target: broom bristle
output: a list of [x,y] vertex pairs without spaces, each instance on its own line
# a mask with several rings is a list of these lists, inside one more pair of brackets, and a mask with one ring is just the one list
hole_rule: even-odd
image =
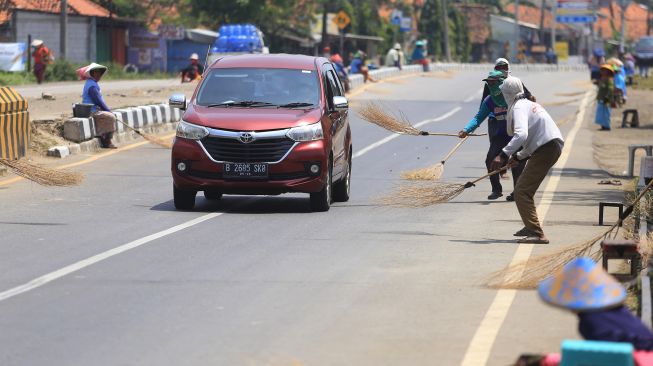
[[12,160],[0,159],[0,163],[8,167],[16,174],[44,186],[68,186],[79,185],[83,180],[83,175],[79,173],[62,170],[56,170],[43,167],[29,162],[25,160]]
[[607,236],[614,229],[612,228],[607,231],[590,239],[547,254],[536,256],[507,267],[491,274],[489,278],[485,283],[486,287],[497,289],[519,289],[524,290],[531,289],[535,289],[541,281],[552,275],[561,269],[572,260],[580,256],[589,256],[596,260],[600,259],[600,251],[592,252],[592,248],[596,242]]
[[447,202],[459,195],[465,188],[463,184],[441,183],[439,182],[435,184],[423,184],[415,183],[402,185],[393,193],[380,199],[380,204],[403,207],[424,207],[436,204]]
[[442,175],[444,170],[444,166],[441,162],[433,166],[425,168],[412,170],[402,173],[401,178],[408,180],[439,180]]
[[403,113],[399,112],[400,116],[397,117],[387,112],[377,104],[370,101],[361,107],[358,112],[363,119],[393,132],[401,134],[414,135],[420,135],[420,130],[411,125]]

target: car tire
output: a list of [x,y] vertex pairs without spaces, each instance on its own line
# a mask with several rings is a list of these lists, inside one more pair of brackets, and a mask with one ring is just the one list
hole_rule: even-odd
[[346,202],[349,200],[350,196],[351,172],[352,168],[351,156],[351,152],[350,150],[349,158],[347,162],[347,169],[344,177],[333,186],[333,200],[336,202]]
[[195,199],[197,192],[195,191],[188,191],[182,190],[173,185],[173,189],[174,203],[176,209],[181,210],[192,210],[195,205]]
[[326,181],[321,191],[314,193],[310,193],[310,206],[312,211],[317,212],[325,212],[329,210],[331,205],[332,197],[332,164],[330,161]]
[[223,195],[221,192],[211,191],[206,191],[205,189],[204,193],[204,197],[208,200],[219,200],[221,199]]

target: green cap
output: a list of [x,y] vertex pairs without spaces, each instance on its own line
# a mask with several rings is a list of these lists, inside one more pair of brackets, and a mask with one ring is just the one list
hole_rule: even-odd
[[483,81],[494,80],[504,80],[505,78],[505,76],[503,72],[495,70],[491,70],[493,71],[490,71],[487,77],[488,78],[483,79]]

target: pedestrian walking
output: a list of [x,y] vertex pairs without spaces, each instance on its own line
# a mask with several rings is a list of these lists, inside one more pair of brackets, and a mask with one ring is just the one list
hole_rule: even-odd
[[528,160],[517,182],[514,192],[515,203],[525,226],[513,235],[524,237],[517,241],[523,243],[549,243],[538,218],[534,200],[534,195],[551,168],[557,161],[561,154],[564,143],[562,135],[555,122],[542,106],[529,100],[525,96],[521,80],[510,75],[501,85],[500,89],[508,106],[506,118],[508,135],[512,136],[510,141],[494,159],[491,166],[492,171],[505,166],[512,166],[523,161]]
[[[510,64],[508,60],[504,58],[498,58],[495,62],[494,70],[500,71],[504,73],[504,79],[511,75]],[[530,101],[536,102],[536,98],[532,94],[526,87],[522,81],[522,86],[524,90],[525,95]],[[481,104],[485,98],[489,95],[489,90],[487,82],[484,87],[483,94],[481,100]]]
[[204,67],[199,62],[199,57],[197,53],[193,53],[189,58],[190,64],[189,66],[182,70],[181,81],[182,83],[186,82],[190,82],[200,80],[202,75],[204,71]]
[[96,135],[99,139],[102,148],[116,149],[116,147],[112,142],[112,138],[116,128],[116,118],[103,99],[100,87],[99,82],[107,70],[106,66],[93,63],[82,69],[81,75],[86,81],[83,90],[83,103],[88,104],[92,104],[91,111],[91,115],[95,124],[95,129]]
[[385,62],[386,66],[391,67],[393,66],[398,68],[401,70],[404,63],[404,55],[401,49],[401,45],[397,42],[393,47],[393,48],[388,51]]
[[599,81],[600,75],[600,69],[601,65],[605,63],[605,51],[601,48],[597,48],[593,50],[593,54],[589,61],[590,73],[590,77],[591,81],[595,83]]
[[[490,145],[486,157],[485,162],[488,172],[492,172],[491,166],[493,159],[498,155],[511,139],[507,132],[506,120],[507,108],[507,104],[500,89],[500,86],[505,77],[504,73],[498,70],[491,70],[487,78],[483,79],[489,91],[489,95],[484,98],[477,113],[469,122],[458,134],[459,138],[464,138],[477,129],[487,117],[488,119],[488,134],[490,141]],[[499,175],[495,175],[490,176],[490,180],[492,191],[487,200],[495,200],[503,196],[503,189]],[[511,168],[513,180],[513,184],[515,187],[524,168],[525,163],[521,162]],[[507,201],[514,201],[514,192],[506,197]]]
[[45,45],[43,41],[39,39],[35,39],[30,45],[34,48],[32,56],[34,60],[34,64],[33,71],[36,78],[38,84],[41,84],[44,80],[46,70],[48,65],[54,62],[54,58],[52,52]]
[[633,55],[629,53],[628,52],[625,56],[624,67],[626,75],[627,80],[626,84],[628,85],[632,85],[633,83],[633,77],[635,73],[635,59]]
[[613,79],[614,75],[614,70],[612,66],[608,64],[605,64],[600,67],[600,77],[597,82],[598,89],[596,99],[595,123],[600,125],[602,131],[611,131],[611,108],[615,108],[614,91],[614,83]]

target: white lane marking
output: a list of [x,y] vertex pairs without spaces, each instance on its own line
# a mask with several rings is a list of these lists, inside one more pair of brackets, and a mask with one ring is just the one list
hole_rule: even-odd
[[[378,147],[401,136],[400,134],[394,134],[386,137],[378,141],[373,143],[354,153],[352,158],[356,158],[361,156]],[[459,105],[445,114],[439,117],[422,121],[414,125],[416,127],[420,127],[433,122],[438,122],[448,118],[462,109]]]
[[[516,296],[517,290],[499,289],[493,301],[475,333],[467,349],[461,365],[466,366],[479,366],[486,365],[498,333]],[[539,217],[544,221],[552,203],[552,199],[560,181],[560,177],[569,157],[575,139],[584,119],[585,111],[591,92],[587,92],[580,105],[580,109],[573,128],[568,134],[562,154],[556,165],[559,169],[552,173],[545,187],[543,196],[537,208]],[[517,249],[510,263],[512,265],[528,260],[535,244],[520,244]]]
[[146,244],[155,240],[177,232],[191,227],[203,222],[219,216],[224,212],[207,214],[186,222],[156,233],[147,236],[122,245],[85,259],[39,277],[32,280],[26,283],[2,292],[0,292],[0,302],[42,286],[48,283],[92,265],[109,258]]
[[482,91],[482,89],[478,91],[471,95],[463,101],[466,103],[468,103],[482,96],[483,89]]

